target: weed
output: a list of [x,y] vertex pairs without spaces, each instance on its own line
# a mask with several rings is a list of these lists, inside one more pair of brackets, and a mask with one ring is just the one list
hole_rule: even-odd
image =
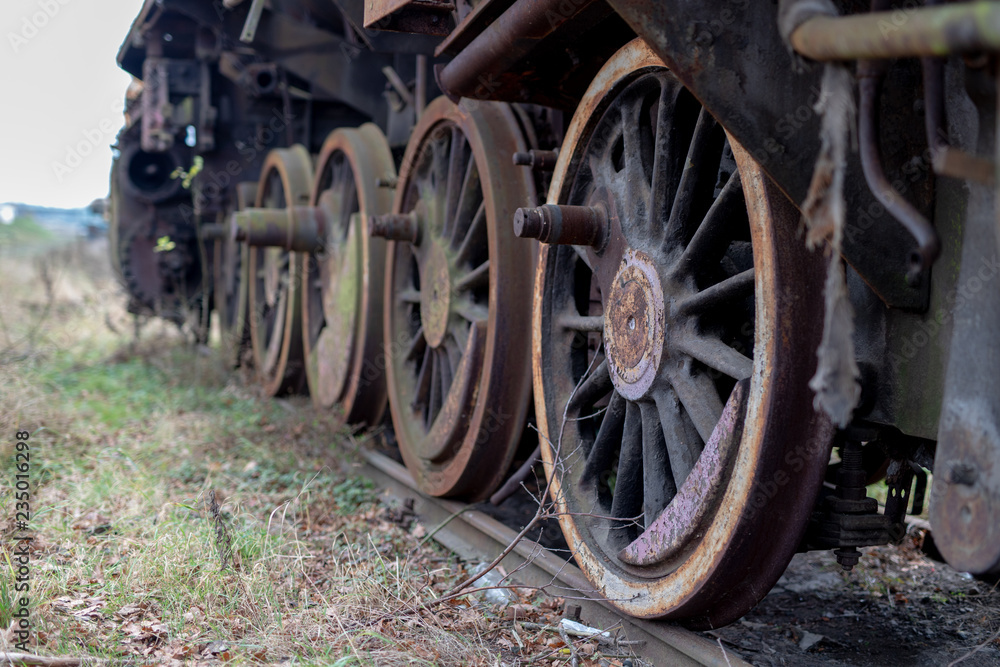
[[[37,652],[146,663],[175,660],[223,660],[241,664],[290,660],[303,664],[496,664],[496,625],[464,600],[430,613],[421,606],[426,596],[447,590],[465,570],[456,560],[387,519],[370,482],[345,474],[351,457],[342,429],[330,416],[312,412],[300,401],[287,409],[244,388],[220,358],[203,356],[170,326],[152,320],[135,339],[124,296],[105,266],[106,248],[73,249],[63,262],[34,262],[30,256],[14,257],[0,282],[0,396],[0,523],[13,515],[10,433],[22,429],[32,432],[32,610]],[[0,651],[10,647],[9,543],[0,547]],[[51,315],[42,321],[38,303],[51,302]]]

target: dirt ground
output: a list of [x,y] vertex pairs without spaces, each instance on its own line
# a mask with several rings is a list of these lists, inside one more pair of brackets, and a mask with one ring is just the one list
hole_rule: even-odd
[[867,549],[859,565],[850,574],[843,572],[830,551],[796,555],[785,574],[757,608],[739,622],[706,635],[718,639],[754,665],[920,667],[960,664],[967,667],[1000,665],[1000,594],[996,586],[970,577],[924,555],[919,548],[925,538],[923,529],[912,529],[899,547],[888,546]]

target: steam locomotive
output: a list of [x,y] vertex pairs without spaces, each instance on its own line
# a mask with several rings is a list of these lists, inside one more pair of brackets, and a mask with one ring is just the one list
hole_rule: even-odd
[[[266,394],[309,393],[317,410],[339,410],[351,425],[391,423],[403,460],[425,493],[481,501],[539,456],[566,540],[595,589],[627,614],[715,627],[741,617],[768,592],[797,550],[830,549],[849,570],[864,547],[900,539],[907,517],[928,503],[935,542],[953,567],[981,575],[1000,570],[1000,304],[995,140],[1000,5],[989,3],[710,0],[148,0],[117,55],[120,66],[134,76],[112,173],[112,260],[126,286],[132,311],[169,318],[204,340],[216,320],[227,359],[251,367]],[[882,478],[889,494],[881,505],[866,488]],[[537,451],[525,432],[529,419],[537,428]]]

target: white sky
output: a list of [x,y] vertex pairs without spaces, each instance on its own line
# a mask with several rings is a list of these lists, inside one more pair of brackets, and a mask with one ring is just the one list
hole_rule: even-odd
[[[108,194],[108,174],[111,162],[110,145],[122,123],[121,107],[131,77],[117,67],[115,56],[143,0],[2,0],[0,7],[0,202],[15,202],[58,207],[80,207]],[[86,157],[82,157],[75,168],[57,169],[55,163],[66,164],[70,150],[93,148]],[[101,124],[114,127],[110,132],[101,132]],[[45,16],[45,6],[53,16]]]

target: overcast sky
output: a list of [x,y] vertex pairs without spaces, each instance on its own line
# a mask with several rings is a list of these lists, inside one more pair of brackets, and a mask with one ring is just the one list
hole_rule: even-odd
[[1,0],[0,5],[0,202],[16,202],[59,207],[80,207],[108,194],[108,174],[111,162],[110,147],[123,120],[121,110],[129,76],[117,68],[115,56],[143,0]]

